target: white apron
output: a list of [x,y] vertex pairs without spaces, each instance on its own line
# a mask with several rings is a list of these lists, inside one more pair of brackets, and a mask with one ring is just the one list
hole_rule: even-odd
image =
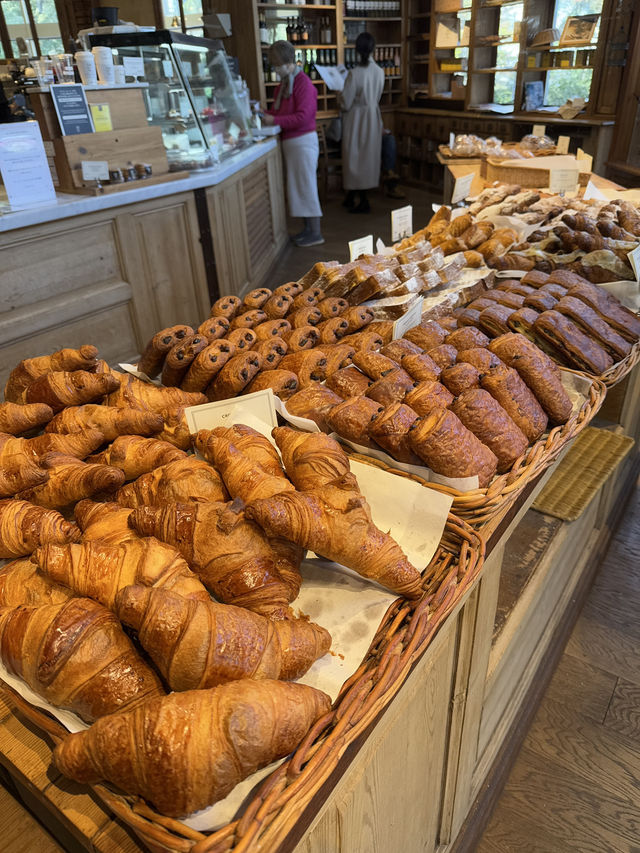
[[342,168],[343,174],[343,185],[346,190],[364,190],[378,186],[380,178],[381,149],[383,124],[379,107],[379,101],[383,91],[385,78],[383,69],[370,59],[367,66],[357,66],[350,70],[340,97],[343,114]]
[[309,218],[322,216],[318,193],[317,176],[317,169],[319,150],[317,132],[310,132],[299,136],[283,140],[282,146],[286,172],[289,213],[291,217]]

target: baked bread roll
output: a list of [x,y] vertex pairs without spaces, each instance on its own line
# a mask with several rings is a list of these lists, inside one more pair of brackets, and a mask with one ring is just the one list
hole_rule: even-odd
[[122,506],[134,508],[139,506],[181,502],[182,501],[227,501],[229,496],[219,474],[210,464],[193,456],[157,468],[116,491],[115,500]]
[[256,309],[262,309],[263,305],[272,297],[272,291],[267,288],[257,288],[247,293],[242,302],[242,310],[246,311]]
[[[75,524],[67,521],[57,511],[43,508],[21,500],[8,499],[0,501],[0,558],[13,558],[30,554],[38,547],[47,542],[62,544],[79,541],[81,532]],[[0,605],[4,603],[0,599]]]
[[299,381],[298,377],[294,372],[284,369],[270,369],[260,371],[246,387],[242,393],[248,394],[263,390],[271,389],[275,395],[282,400],[286,400],[294,394],[299,389]]
[[287,319],[293,328],[298,328],[309,325],[316,326],[325,319],[321,312],[315,307],[309,307],[300,309],[287,315]]
[[241,393],[262,367],[263,361],[261,356],[252,350],[237,355],[228,361],[207,388],[206,392],[209,400],[214,401],[234,397]]
[[223,339],[214,341],[207,346],[197,355],[188,369],[181,383],[181,389],[188,392],[203,391],[210,383],[225,365],[236,353],[235,345],[227,340]]
[[477,328],[472,326],[467,326],[449,334],[446,339],[446,343],[456,348],[456,350],[463,350],[475,347],[486,347],[490,339]]
[[188,426],[185,415],[185,406],[174,406],[164,410],[164,422],[163,429],[157,435],[157,437],[177,447],[182,450],[189,450],[191,446],[189,426]]
[[423,352],[422,348],[415,344],[403,338],[394,340],[384,345],[380,351],[383,355],[398,363],[401,363],[402,357],[407,354],[415,354]]
[[274,295],[278,295],[285,294],[293,299],[294,298],[305,289],[303,284],[299,282],[286,282],[273,290]]
[[549,293],[539,289],[534,293],[526,297],[523,304],[523,307],[528,307],[540,313],[554,308],[558,300]]
[[337,441],[324,433],[307,433],[287,427],[277,427],[272,430],[272,434],[282,454],[283,461],[288,477],[298,490],[305,491],[325,485],[350,472],[350,466],[348,456]]
[[419,382],[427,380],[436,380],[440,378],[441,369],[431,357],[426,353],[404,354],[401,360],[401,367],[411,376],[414,381]]
[[131,435],[118,436],[113,443],[103,452],[88,457],[86,461],[91,464],[110,465],[122,470],[127,481],[136,479],[143,474],[174,461],[186,458],[185,452],[160,439]]
[[[468,326],[477,326],[481,312],[468,306],[467,308],[461,309],[455,314],[459,327]],[[487,298],[486,293],[483,298]]]
[[372,382],[369,378],[355,367],[352,366],[338,370],[327,377],[326,383],[329,388],[344,399],[364,395]]
[[49,475],[47,471],[33,464],[22,465],[18,468],[10,469],[4,468],[0,466],[0,498],[11,497],[35,486],[42,484],[48,479]]
[[55,416],[52,408],[44,403],[22,404],[11,402],[2,402],[0,406],[0,432],[17,436],[47,424]]
[[479,373],[483,373],[502,363],[498,357],[493,352],[485,348],[476,347],[466,350],[459,351],[457,357],[457,363],[466,363],[475,367]]
[[498,474],[509,471],[517,459],[526,451],[529,443],[525,435],[493,397],[485,390],[478,388],[471,388],[462,392],[452,404],[451,409],[465,426],[485,445],[493,452],[498,461]]
[[578,326],[562,314],[555,311],[546,311],[540,315],[534,324],[534,330],[536,337],[549,342],[551,346],[559,350],[579,369],[597,375],[601,375],[613,365],[613,360],[601,346],[581,331]]
[[221,316],[226,318],[229,320],[233,319],[240,309],[242,305],[242,301],[238,296],[232,295],[227,295],[220,298],[213,303],[210,312],[210,317],[216,317]]
[[282,359],[286,354],[288,350],[288,346],[284,340],[278,337],[274,337],[267,340],[256,341],[252,349],[262,357],[263,361],[263,369],[274,369],[278,367]]
[[377,350],[381,348],[384,344],[383,338],[375,331],[369,331],[366,326],[365,329],[356,333],[348,335],[342,338],[342,342],[353,346],[356,351]]
[[318,383],[311,383],[289,398],[286,403],[287,411],[292,415],[312,420],[318,425],[319,429],[325,431],[329,429],[326,416],[330,409],[342,402],[342,398],[326,386]]
[[255,328],[255,333],[259,341],[263,340],[267,340],[274,337],[279,337],[284,339],[284,335],[290,332],[292,328],[291,324],[285,319],[280,319],[276,320],[268,320],[262,323]]
[[407,393],[415,387],[415,383],[408,373],[401,368],[397,368],[379,379],[373,382],[366,391],[366,395],[380,404],[385,407],[397,402],[401,402]]
[[5,387],[5,400],[11,402],[19,402],[28,386],[37,379],[53,371],[71,371],[82,370],[90,372],[95,372],[98,366],[98,349],[91,345],[84,345],[78,349],[65,348],[51,354],[22,360],[11,372]]
[[230,332],[239,329],[251,329],[269,319],[267,315],[262,309],[256,308],[237,314],[230,323]]
[[520,279],[521,283],[534,288],[538,288],[544,285],[549,279],[549,274],[536,270],[530,270]]
[[204,394],[197,392],[187,392],[174,387],[164,387],[140,380],[130,374],[117,374],[120,387],[106,398],[106,404],[110,406],[144,409],[163,413],[174,407],[198,405],[205,403],[207,399]]
[[451,393],[455,397],[469,389],[479,387],[479,380],[480,374],[476,367],[468,363],[460,362],[452,366],[444,369],[441,374],[440,381]]
[[92,402],[116,390],[119,385],[118,379],[109,373],[90,373],[86,371],[77,370],[72,372],[60,371],[53,371],[34,380],[23,392],[24,398],[16,402],[35,403],[43,403],[49,406],[54,412],[58,412],[67,406],[74,406]]
[[284,317],[291,307],[294,297],[284,293],[276,294],[275,293],[263,304],[263,310],[269,319],[279,319]]
[[479,488],[486,488],[497,471],[497,460],[493,452],[480,441],[471,431],[467,429],[453,412],[442,408],[434,408],[429,413],[415,422],[409,433],[409,439],[412,449],[432,471],[442,476],[454,478],[477,476]]
[[602,288],[583,281],[570,289],[569,295],[579,299],[592,309],[620,335],[628,341],[633,343],[640,338],[640,319],[624,306],[614,297]]
[[337,297],[328,297],[317,302],[317,311],[321,314],[324,319],[342,315],[348,308],[348,302],[344,299]]
[[253,347],[257,340],[257,334],[251,328],[237,328],[230,331],[224,340],[233,345],[236,349],[236,354],[248,351]]
[[224,337],[228,332],[230,328],[230,321],[225,317],[211,317],[206,320],[198,327],[197,332],[207,338],[209,343]]
[[456,363],[457,353],[456,348],[449,344],[442,344],[428,351],[428,354],[431,358],[441,370]]
[[419,416],[423,416],[429,413],[433,408],[445,408],[449,406],[454,399],[452,394],[438,381],[427,380],[420,383],[405,396],[404,403],[412,408]]
[[357,352],[353,357],[353,364],[372,380],[377,380],[399,368],[400,366],[397,362],[383,355],[379,352],[369,351]]
[[525,435],[530,443],[536,442],[542,435],[547,427],[547,416],[533,394],[514,369],[501,365],[493,368],[481,375],[480,384],[503,408]]
[[288,353],[294,353],[303,350],[312,349],[317,343],[319,339],[319,333],[316,327],[312,326],[304,326],[292,330],[288,332],[283,332],[281,336],[288,343]]
[[326,364],[325,375],[328,376],[341,368],[349,366],[352,362],[353,357],[356,352],[354,348],[347,344],[338,344],[322,347],[326,357]]
[[444,343],[446,338],[446,333],[436,322],[426,322],[409,330],[405,333],[404,338],[422,348],[423,350],[428,351]]
[[538,293],[547,294],[551,295],[555,299],[559,300],[568,294],[568,289],[560,284],[547,283],[538,290]]
[[313,349],[309,350],[302,350],[285,356],[280,363],[280,369],[287,371],[292,371],[298,378],[299,386],[303,387],[311,382],[324,380],[326,373],[326,357],[324,352],[320,349]]
[[41,458],[41,465],[50,474],[45,483],[15,493],[17,498],[51,509],[60,509],[99,492],[113,492],[124,484],[124,474],[120,469],[109,466],[86,463],[74,457],[52,452]]
[[503,334],[509,332],[508,320],[511,315],[516,309],[499,304],[496,304],[482,311],[478,320],[479,327],[491,337]]
[[23,465],[38,464],[40,458],[47,453],[56,452],[83,459],[87,456],[104,442],[104,435],[98,430],[85,430],[81,432],[68,434],[46,433],[29,439],[0,434],[0,465],[6,470],[13,470]]
[[274,476],[285,477],[280,457],[276,449],[270,440],[256,430],[245,424],[235,424],[230,427],[217,427],[210,431],[199,431],[204,434],[209,432],[216,436],[223,437],[229,441],[240,451],[265,471]]
[[507,319],[507,325],[509,330],[521,334],[533,342],[535,337],[533,326],[539,315],[539,313],[533,309],[523,307],[513,312]]
[[631,344],[615,331],[594,311],[587,304],[572,296],[561,297],[554,310],[564,315],[577,324],[585,334],[596,340],[615,361],[622,359],[631,352]]
[[336,343],[348,333],[348,325],[347,321],[344,317],[338,316],[323,321],[316,326],[318,333],[318,345],[321,346],[324,344],[332,344]]
[[162,371],[161,382],[167,386],[179,386],[197,355],[207,347],[208,339],[202,335],[197,334],[188,337],[171,349],[166,356]]
[[384,409],[369,425],[369,436],[373,441],[394,458],[401,462],[410,463],[417,461],[411,449],[408,436],[411,427],[419,416],[412,408],[402,403],[396,403]]
[[74,514],[82,534],[82,541],[99,540],[106,544],[118,545],[139,538],[138,534],[129,527],[128,520],[132,510],[114,502],[98,503],[86,498],[75,505]]
[[371,422],[375,418],[383,411],[383,406],[364,396],[357,396],[345,400],[328,411],[325,417],[328,427],[342,437],[363,446],[369,446],[368,434]]
[[38,606],[64,603],[73,596],[72,590],[51,581],[39,572],[37,567],[29,558],[21,558],[0,566],[0,607]]

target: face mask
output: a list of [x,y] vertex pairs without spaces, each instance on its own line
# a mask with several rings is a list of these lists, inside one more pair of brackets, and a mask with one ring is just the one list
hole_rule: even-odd
[[289,65],[281,65],[275,67],[276,75],[281,79],[288,75]]

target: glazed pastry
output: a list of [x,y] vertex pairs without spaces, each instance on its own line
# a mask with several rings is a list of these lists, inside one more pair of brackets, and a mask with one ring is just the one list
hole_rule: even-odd
[[589,336],[595,339],[609,354],[616,361],[621,360],[631,352],[631,344],[615,331],[592,309],[585,303],[571,295],[560,298],[554,310],[564,315],[574,322]]
[[481,311],[469,308],[460,309],[456,316],[455,314],[459,327],[468,326],[477,326]]
[[553,309],[557,303],[557,299],[549,293],[539,289],[534,293],[525,298],[524,303],[524,307],[530,308],[541,313],[545,311]]
[[469,389],[479,387],[479,380],[480,374],[476,367],[468,363],[460,362],[443,370],[440,379],[442,383],[451,393],[455,397]]
[[561,381],[559,370],[553,361],[533,343],[519,334],[506,334],[492,341],[490,345],[491,351],[500,357],[505,364],[517,370],[521,378],[530,389],[544,409],[553,425],[566,423],[572,412],[572,403]]
[[344,438],[363,446],[369,446],[368,432],[372,421],[383,411],[383,406],[364,396],[350,397],[332,408],[326,415],[326,420],[329,428]]
[[501,365],[493,368],[481,376],[480,382],[483,389],[489,392],[494,399],[499,403],[525,435],[530,443],[536,442],[542,435],[547,427],[547,416],[533,394],[514,369]]
[[404,338],[415,344],[425,351],[428,351],[444,343],[446,337],[446,333],[441,327],[434,323],[427,323],[416,326],[405,333]]
[[198,328],[197,332],[207,338],[209,343],[224,337],[228,333],[230,326],[229,320],[225,317],[211,317],[203,322]]
[[604,289],[583,281],[570,289],[569,295],[579,299],[592,309],[620,335],[626,340],[633,343],[640,338],[640,319]]
[[181,389],[188,392],[203,391],[215,377],[224,366],[236,353],[235,345],[225,339],[214,341],[204,348],[195,358],[181,382]]
[[369,436],[373,441],[394,458],[402,462],[411,463],[416,461],[410,445],[408,436],[410,428],[419,416],[412,408],[402,403],[395,403],[385,409],[376,419],[371,422],[369,429]]
[[137,365],[138,370],[151,378],[155,377],[160,371],[167,353],[179,342],[194,334],[194,330],[190,326],[182,325],[176,325],[165,329],[157,333],[148,343]]
[[257,340],[256,332],[249,328],[236,328],[228,333],[227,337],[223,339],[236,348],[236,355],[246,352],[253,347]]
[[37,403],[46,403],[54,412],[58,412],[67,406],[73,406],[91,402],[116,390],[119,385],[117,378],[109,373],[90,373],[86,371],[78,370],[70,372],[62,371],[53,371],[36,379],[23,391],[24,398],[14,402]]
[[544,285],[549,279],[549,274],[536,270],[530,270],[520,280],[522,284],[536,288],[536,289]]
[[127,481],[135,479],[143,474],[174,461],[185,458],[186,454],[181,450],[162,440],[132,435],[124,435],[118,437],[106,450],[98,454],[88,457],[87,462],[93,464],[110,465],[122,470]]
[[358,331],[366,326],[373,321],[374,317],[373,312],[365,306],[349,307],[342,315],[343,319],[347,321],[348,325],[348,333],[353,333]]
[[253,351],[259,354],[263,360],[263,369],[274,369],[278,367],[282,358],[287,354],[288,346],[282,338],[274,337],[267,340],[257,341],[253,347]]
[[403,339],[392,340],[379,351],[384,355],[394,361],[400,364],[404,355],[409,354],[418,354],[423,352],[422,348],[415,344],[403,338]]
[[451,366],[456,363],[457,353],[456,348],[449,344],[442,344],[428,351],[428,354],[431,358],[441,370]]
[[258,341],[265,340],[275,337],[284,338],[284,335],[290,332],[292,328],[291,324],[285,319],[281,319],[277,320],[268,320],[255,328],[255,333],[257,337]]
[[285,477],[279,454],[271,441],[259,432],[246,424],[235,424],[230,427],[217,427],[210,431],[213,435],[222,437],[232,442],[236,448],[268,473],[274,476]]
[[292,353],[313,348],[319,340],[319,333],[316,327],[310,326],[304,326],[287,332],[283,332],[282,336],[288,345],[288,352]]
[[447,334],[459,328],[457,319],[452,315],[449,315],[439,318],[438,323],[444,330]]
[[163,422],[162,415],[156,412],[94,404],[88,404],[80,407],[68,407],[54,417],[46,427],[45,432],[68,433],[81,432],[87,430],[97,430],[102,433],[105,441],[110,442],[116,439],[119,435],[143,435],[148,436],[161,431]]
[[272,291],[267,288],[258,288],[247,293],[243,300],[242,305],[243,310],[261,309],[266,302],[272,297]]
[[390,373],[395,370],[399,369],[400,365],[395,361],[383,355],[379,352],[369,351],[355,353],[352,363],[372,380],[377,380]]
[[477,476],[479,488],[486,488],[495,474],[498,462],[493,452],[480,441],[459,419],[452,411],[441,408],[434,408],[425,416],[417,420],[409,432],[409,439],[412,449],[432,471],[442,476],[453,478]]
[[162,430],[156,437],[165,441],[182,450],[189,450],[191,447],[191,441],[190,430],[186,420],[184,406],[166,408],[164,416],[164,425]]
[[291,371],[297,376],[300,387],[303,387],[313,381],[323,381],[326,374],[326,357],[324,352],[320,349],[313,349],[309,350],[302,350],[285,356],[280,363],[280,368],[284,370]]
[[21,605],[38,606],[63,603],[73,596],[73,592],[68,588],[55,583],[39,573],[37,566],[30,559],[22,558],[0,566],[0,607],[17,607]]
[[23,465],[38,464],[39,458],[47,453],[55,452],[82,459],[104,442],[104,435],[99,430],[85,430],[81,432],[69,434],[45,433],[30,439],[20,438],[9,435],[0,435],[0,464],[7,470],[12,470]]
[[272,390],[274,394],[282,400],[286,400],[294,394],[299,389],[299,380],[295,373],[285,369],[271,369],[260,371],[246,387],[242,393],[247,394],[268,389]]
[[311,383],[288,399],[286,404],[287,410],[291,415],[313,420],[321,430],[328,431],[326,416],[330,409],[342,402],[342,398],[335,393],[326,386],[315,383]]
[[466,363],[475,367],[479,373],[483,373],[502,363],[498,357],[493,352],[485,348],[475,347],[471,349],[459,351],[457,357],[457,363]]
[[436,380],[440,378],[441,369],[431,357],[426,353],[411,353],[403,356],[401,360],[401,366],[412,378],[416,382],[421,382],[427,380]]
[[449,334],[446,339],[447,344],[455,347],[458,351],[478,347],[486,347],[490,339],[477,328],[472,326],[467,326]]
[[216,317],[221,316],[227,318],[229,321],[234,318],[236,314],[240,309],[242,305],[242,301],[238,296],[232,295],[228,295],[220,298],[213,303],[210,312],[210,317]]
[[559,284],[551,283],[547,283],[538,290],[538,293],[548,294],[559,301],[568,294],[568,289]]
[[21,404],[10,402],[2,402],[0,406],[0,432],[17,436],[47,424],[54,416],[53,408],[43,403]]
[[420,416],[425,416],[435,408],[447,408],[453,401],[453,396],[440,382],[436,381],[427,380],[420,383],[411,391],[405,396],[404,403],[409,406]]
[[80,541],[80,531],[75,524],[67,521],[55,510],[46,509],[20,500],[1,500],[0,505],[0,558],[13,558],[30,554],[38,547],[46,542],[61,544]]
[[22,492],[24,490],[37,486],[46,482],[49,476],[48,471],[33,464],[27,464],[14,469],[8,469],[0,466],[0,498],[11,497]]
[[[501,294],[496,302],[500,305],[503,305],[510,308],[517,309],[523,306],[524,302],[528,297],[525,295],[519,294],[513,291],[506,292],[502,291],[496,291]],[[535,296],[535,292],[534,294],[530,294],[530,296]]]
[[501,304],[497,304],[489,308],[483,310],[480,314],[478,322],[480,329],[487,333],[491,338],[509,332],[508,320],[511,315],[516,309]]
[[19,402],[28,386],[37,379],[51,372],[84,370],[93,373],[97,368],[98,362],[97,358],[98,352],[97,348],[91,345],[84,345],[78,349],[65,348],[48,355],[25,359],[20,362],[11,372],[5,387],[5,400],[11,402]]
[[48,481],[17,493],[16,497],[47,508],[59,509],[99,492],[113,492],[124,483],[124,474],[120,469],[110,466],[87,464],[74,457],[52,452],[42,457],[41,464],[49,473]]
[[348,302],[344,299],[337,297],[328,297],[318,302],[316,310],[321,314],[324,319],[342,315],[348,309]]
[[291,307],[293,300],[292,296],[285,294],[276,294],[274,293],[268,301],[264,303],[263,310],[269,319],[279,319],[284,317]]
[[487,391],[479,388],[471,388],[461,393],[451,406],[451,410],[474,435],[493,452],[498,461],[497,473],[503,473],[510,470],[514,463],[528,448],[528,439],[505,411]]
[[356,333],[345,336],[342,340],[343,343],[347,343],[352,346],[358,351],[373,350],[379,350],[384,344],[383,338],[376,332],[368,330],[366,327],[364,330]]
[[559,284],[571,290],[575,286],[585,283],[585,279],[570,270],[563,269],[552,270],[545,283],[554,283]]
[[600,375],[610,368],[614,364],[613,360],[601,346],[581,331],[578,326],[562,314],[555,311],[546,311],[540,315],[534,324],[534,330],[536,337],[548,342],[555,348],[561,351],[578,369]]
[[226,501],[229,497],[221,478],[217,471],[205,461],[190,456],[184,459],[162,466],[119,489],[114,498],[120,505],[133,508],[144,505],[159,505],[184,501]]
[[274,295],[278,295],[285,294],[293,299],[304,290],[304,285],[299,282],[288,282],[278,287],[273,291]]
[[75,505],[74,515],[82,534],[82,541],[100,540],[106,544],[117,545],[140,537],[129,525],[128,520],[132,510],[114,502],[98,503],[86,498]]
[[526,284],[524,284],[520,281],[516,279],[503,279],[495,284],[495,290],[500,290],[526,296],[534,292],[536,288]]
[[162,384],[166,386],[179,386],[196,356],[208,346],[208,339],[202,335],[197,334],[188,337],[172,348],[166,356],[162,371]]
[[393,339],[394,323],[392,320],[375,320],[369,324],[368,323],[367,329],[369,332],[377,334],[383,341],[385,345],[389,344]]
[[272,430],[272,434],[281,453],[287,475],[298,491],[307,491],[327,484],[350,472],[349,459],[339,443],[334,439],[323,433],[307,433],[287,427],[277,427]]
[[164,387],[141,381],[130,374],[118,374],[120,387],[106,398],[106,404],[110,406],[145,409],[162,413],[173,407],[197,405],[207,402],[205,395],[198,392],[187,392],[174,387]]
[[347,344],[338,343],[338,344],[322,347],[326,357],[326,366],[325,375],[327,376],[344,367],[349,366],[352,362],[353,357],[356,352],[354,348]]
[[510,331],[519,333],[533,341],[535,337],[533,327],[535,322],[539,316],[538,312],[533,309],[524,307],[513,312],[507,319],[507,325]]
[[401,402],[407,393],[415,387],[415,382],[404,369],[400,368],[392,371],[374,382],[366,391],[366,395],[380,404],[385,407],[397,402]]
[[329,375],[326,381],[327,387],[339,395],[344,399],[364,395],[371,384],[371,380],[354,366],[350,366],[339,370]]
[[241,393],[262,367],[263,361],[261,356],[255,352],[250,350],[239,354],[230,359],[207,388],[207,398],[212,401],[227,399],[236,396]]
[[242,313],[237,314],[231,322],[230,327],[230,332],[239,329],[251,329],[269,319],[267,315],[263,310],[255,308]]
[[318,340],[318,345],[321,346],[324,344],[332,344],[336,343],[348,333],[348,324],[346,318],[338,316],[320,322],[316,327],[319,335]]
[[303,308],[315,307],[322,297],[321,298],[322,291],[320,291],[316,288],[309,288],[296,295],[291,306],[291,311],[296,311]]
[[309,307],[300,309],[287,315],[287,319],[294,329],[309,325],[316,326],[325,319],[320,311],[315,307]]
[[[480,312],[486,308],[493,306],[497,301],[496,299],[492,298],[479,297],[470,302],[467,307],[468,309],[473,310]],[[471,328],[475,328],[472,325]]]

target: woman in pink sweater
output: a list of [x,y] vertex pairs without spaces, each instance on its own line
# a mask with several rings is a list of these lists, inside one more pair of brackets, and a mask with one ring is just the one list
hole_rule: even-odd
[[291,216],[304,218],[304,230],[293,238],[297,246],[305,247],[318,245],[324,242],[321,232],[321,221],[322,213],[319,200],[316,175],[319,150],[315,121],[317,109],[317,91],[310,79],[295,62],[295,50],[288,41],[277,41],[270,47],[269,58],[281,81],[275,92],[273,108],[267,111],[263,120],[266,125],[279,125],[282,132],[282,146],[286,171],[289,212]]

